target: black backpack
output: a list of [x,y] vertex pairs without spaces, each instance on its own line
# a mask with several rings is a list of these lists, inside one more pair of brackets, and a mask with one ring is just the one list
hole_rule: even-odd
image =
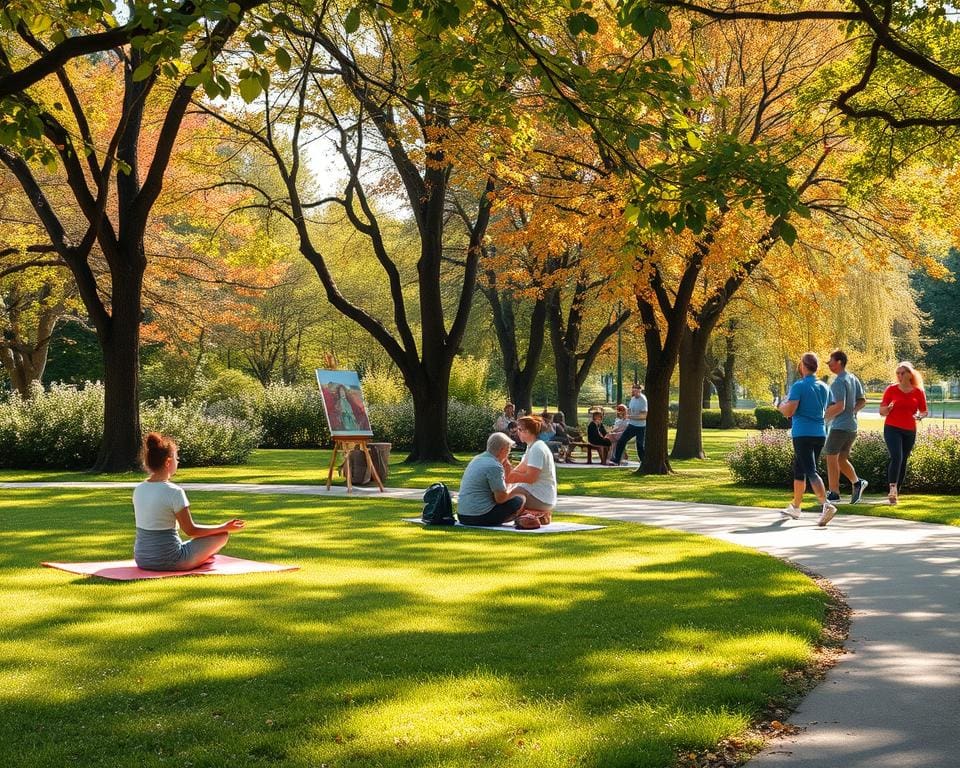
[[426,491],[423,497],[424,503],[422,519],[425,524],[432,525],[453,525],[457,522],[454,516],[451,496],[447,487],[442,483],[433,483]]

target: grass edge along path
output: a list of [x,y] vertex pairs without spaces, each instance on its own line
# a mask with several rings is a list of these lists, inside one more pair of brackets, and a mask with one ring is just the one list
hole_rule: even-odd
[[[631,470],[622,468],[590,469],[582,465],[558,465],[559,492],[563,495],[606,496],[763,507],[782,509],[791,498],[791,488],[752,487],[740,485],[732,479],[724,458],[736,444],[755,432],[751,430],[704,430],[705,460],[672,460],[675,474],[664,476],[638,476]],[[254,451],[248,464],[238,466],[194,468],[182,467],[176,478],[178,482],[220,482],[282,484],[325,484],[331,454],[329,450],[261,450]],[[960,526],[960,504],[957,496],[944,494],[904,494],[899,505],[891,507],[887,503],[884,489],[869,488],[864,503],[853,506],[843,503],[850,497],[844,483],[840,513],[888,517]],[[472,455],[458,454],[459,464],[404,464],[404,452],[392,452],[387,486],[425,489],[431,482],[443,482],[453,489],[457,488],[466,462]],[[143,476],[135,472],[119,475],[92,475],[87,473],[41,470],[0,470],[0,481],[63,481],[108,480],[139,481]],[[333,483],[342,487],[346,482],[335,473]],[[812,512],[814,500],[811,493],[806,498]]]
[[228,545],[229,555],[301,564],[296,573],[115,583],[40,569],[39,560],[118,559],[131,550],[129,490],[31,489],[6,492],[0,502],[0,596],[0,689],[6,717],[0,747],[30,768],[76,762],[91,766],[223,765],[438,766],[689,766],[691,755],[711,755],[725,739],[751,747],[750,724],[798,694],[803,670],[810,665],[830,601],[811,580],[772,557],[703,537],[622,522],[587,535],[544,537],[492,535],[485,531],[425,530],[398,521],[416,506],[406,501],[193,492],[197,519],[214,520],[239,513],[250,522]]

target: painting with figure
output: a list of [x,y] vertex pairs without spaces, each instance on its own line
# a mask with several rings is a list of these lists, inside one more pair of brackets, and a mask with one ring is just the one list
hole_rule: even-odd
[[322,396],[325,413],[332,436],[369,436],[373,435],[361,389],[358,373],[354,371],[316,369],[316,376]]

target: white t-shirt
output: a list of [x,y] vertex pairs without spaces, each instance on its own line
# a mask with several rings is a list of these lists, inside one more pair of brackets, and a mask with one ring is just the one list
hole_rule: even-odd
[[539,439],[528,445],[523,460],[527,466],[541,469],[540,475],[534,483],[519,483],[518,486],[524,488],[540,501],[552,507],[557,503],[557,482],[555,466],[553,456],[547,444]]
[[190,505],[183,489],[169,481],[159,482],[143,481],[135,487],[133,494],[133,502],[137,527],[146,530],[168,530],[177,528],[176,513]]

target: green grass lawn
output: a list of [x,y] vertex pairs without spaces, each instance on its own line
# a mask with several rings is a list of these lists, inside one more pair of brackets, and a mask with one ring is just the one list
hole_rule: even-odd
[[[627,469],[596,470],[561,464],[557,475],[561,494],[641,498],[781,508],[789,501],[791,489],[742,486],[733,480],[723,459],[733,446],[755,432],[746,430],[704,430],[706,460],[672,461],[675,474],[668,476],[639,476]],[[231,467],[181,468],[176,480],[183,482],[226,482],[284,484],[325,484],[330,450],[257,450],[247,465]],[[876,495],[877,489],[870,489],[865,502],[854,507],[840,503],[840,512],[901,518],[927,522],[960,525],[960,497],[943,494],[907,494],[895,508],[884,504],[885,495]],[[470,455],[462,454],[460,465],[426,464],[403,464],[404,452],[391,454],[389,485],[397,487],[425,487],[433,482],[443,482],[454,489],[458,487],[463,468]],[[85,480],[140,480],[141,474],[96,476],[75,472],[0,470],[0,481]],[[342,486],[346,482],[335,473],[334,482]],[[813,504],[813,495],[807,495],[808,503]],[[874,429],[869,422],[863,428]]]
[[[741,734],[758,712],[789,694],[790,673],[808,662],[825,614],[826,598],[809,579],[772,558],[711,539],[637,525],[612,523],[597,532],[551,536],[523,536],[459,529],[426,530],[399,520],[418,513],[418,504],[395,501],[192,492],[193,512],[204,522],[241,514],[249,525],[229,542],[226,554],[300,565],[299,572],[112,583],[39,567],[40,560],[113,560],[130,556],[133,530],[129,490],[6,490],[0,502],[0,695],[3,701],[0,752],[18,766],[398,766],[671,766],[683,752],[708,749],[727,736]],[[259,453],[249,480],[304,481],[304,453]],[[233,479],[234,470],[197,471],[189,479]],[[265,458],[275,467],[289,461],[292,476],[272,475]]]

